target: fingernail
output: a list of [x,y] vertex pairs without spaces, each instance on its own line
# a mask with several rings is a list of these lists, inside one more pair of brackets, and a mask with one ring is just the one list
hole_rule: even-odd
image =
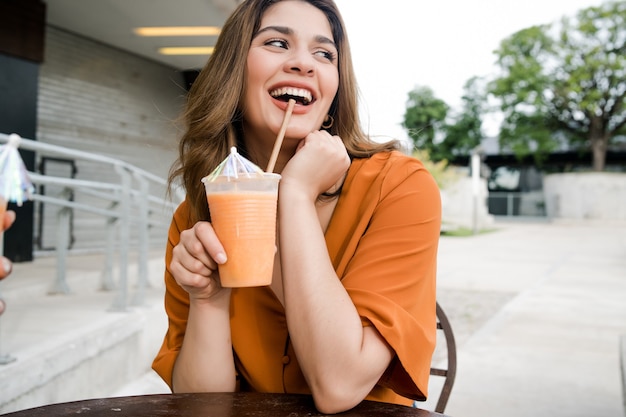
[[12,264],[8,259],[3,257],[2,260],[2,266],[5,274],[9,274],[11,272],[12,268]]
[[217,254],[216,255],[215,261],[219,264],[224,264],[227,260],[227,259],[226,255],[222,252],[221,252]]

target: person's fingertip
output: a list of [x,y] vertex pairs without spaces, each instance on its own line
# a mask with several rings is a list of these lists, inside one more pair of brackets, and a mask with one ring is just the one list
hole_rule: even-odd
[[14,222],[16,218],[16,214],[15,211],[11,210],[7,210],[9,211],[6,211],[6,215],[8,216],[10,224]]
[[3,257],[1,259],[2,266],[4,273],[5,276],[11,273],[12,269],[12,264],[7,258]]
[[215,261],[219,264],[224,264],[227,260],[225,253],[221,252],[220,252],[216,254]]

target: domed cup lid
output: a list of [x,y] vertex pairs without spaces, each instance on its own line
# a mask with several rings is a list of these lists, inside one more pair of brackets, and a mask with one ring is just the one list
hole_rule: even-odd
[[256,178],[263,177],[264,173],[262,169],[238,153],[236,147],[232,147],[228,156],[216,167],[212,173],[202,179],[203,183],[219,181],[237,181],[241,179]]

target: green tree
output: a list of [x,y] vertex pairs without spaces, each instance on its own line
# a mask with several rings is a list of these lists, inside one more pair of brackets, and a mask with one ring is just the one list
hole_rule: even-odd
[[433,91],[428,87],[418,86],[408,93],[407,106],[404,117],[403,126],[412,140],[416,149],[423,150],[427,152],[435,162],[442,159],[438,153],[437,142],[441,140],[441,134],[444,130],[445,122],[449,107],[444,101],[435,97]]
[[519,158],[531,154],[540,162],[549,153],[566,144],[573,149],[591,149],[593,157],[593,169],[600,172],[605,168],[606,152],[617,136],[626,134],[626,1],[615,1],[581,10],[574,19],[563,18],[560,25],[536,26],[519,31],[501,42],[499,49],[495,51],[502,74],[492,82],[489,91],[499,99],[504,118],[501,128],[500,141],[502,148],[510,148]]
[[487,100],[485,96],[485,87],[482,79],[474,77],[467,81],[464,87],[464,93],[462,97],[462,108],[460,113],[454,118],[452,122],[445,127],[445,138],[441,144],[442,152],[445,152],[446,159],[451,160],[457,156],[466,156],[471,154],[472,150],[479,146],[484,137],[482,129],[482,120],[483,116],[486,112],[486,106]]
[[485,112],[486,99],[485,94],[485,87],[480,78],[474,77],[466,82],[462,99],[462,107],[459,113],[451,114],[449,106],[442,100],[434,96],[433,91],[427,87],[417,87],[409,93],[403,124],[416,149],[427,152],[431,160],[435,162],[452,160],[459,156],[469,155],[481,142],[483,138],[482,127],[482,117]]

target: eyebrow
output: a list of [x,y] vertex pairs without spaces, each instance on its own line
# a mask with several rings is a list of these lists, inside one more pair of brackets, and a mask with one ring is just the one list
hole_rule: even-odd
[[[253,37],[253,39],[265,32],[270,31],[275,31],[280,33],[284,35],[292,35],[295,33],[294,30],[288,27],[280,26],[267,26],[257,31]],[[337,50],[337,46],[334,41],[325,36],[321,35],[315,36],[315,41],[322,44],[328,44],[332,45]]]

